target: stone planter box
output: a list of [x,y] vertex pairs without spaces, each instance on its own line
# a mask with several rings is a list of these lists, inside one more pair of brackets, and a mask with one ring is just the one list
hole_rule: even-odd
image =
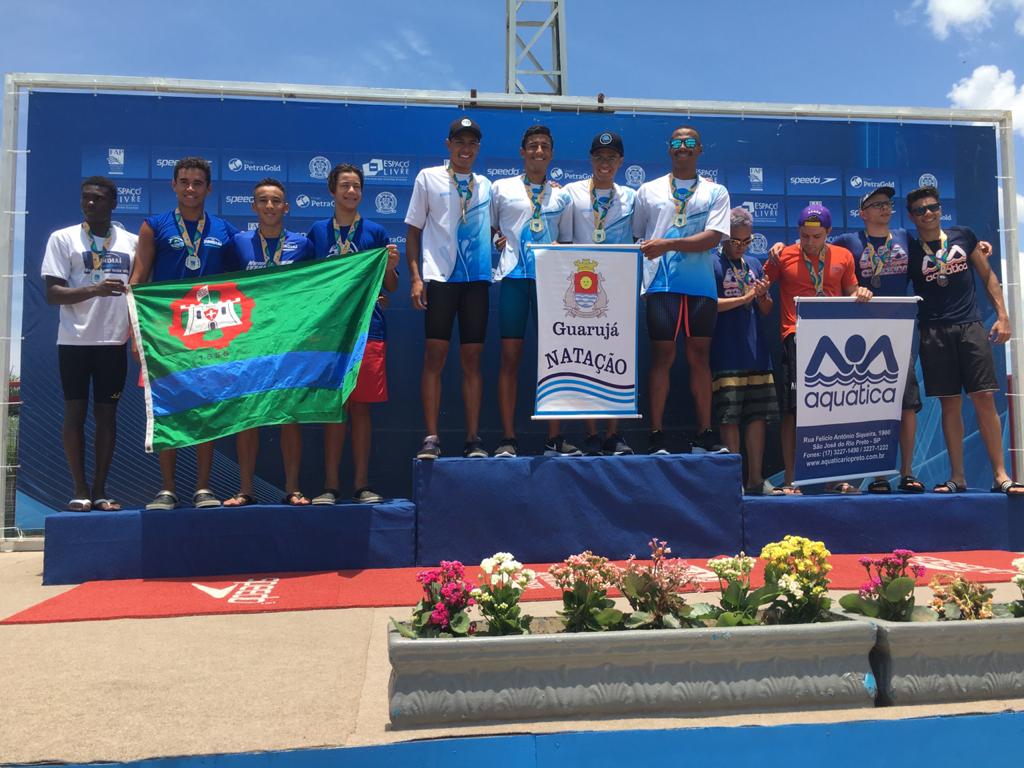
[[1024,697],[1024,619],[1002,618],[972,621],[896,622],[842,614],[877,627],[877,643],[871,654],[871,664],[878,686],[878,705],[897,705]]
[[832,623],[794,626],[684,629],[452,639],[405,639],[392,628],[388,639],[392,670],[389,688],[390,717],[395,728],[473,722],[638,714],[691,715],[759,711],[812,710],[872,706],[877,692],[867,656],[876,642],[873,624],[840,620]]

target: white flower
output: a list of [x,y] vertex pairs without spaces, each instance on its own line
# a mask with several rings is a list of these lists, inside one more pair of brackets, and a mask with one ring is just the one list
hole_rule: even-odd
[[797,579],[790,574],[784,574],[779,579],[778,584],[779,588],[789,596],[795,600],[799,600],[803,598],[804,594],[803,589],[801,588]]
[[1012,561],[1011,565],[1015,568],[1022,573],[1024,573],[1024,558],[1019,558]]
[[496,564],[496,561],[494,557],[484,559],[480,564],[481,570],[488,574],[491,574]]

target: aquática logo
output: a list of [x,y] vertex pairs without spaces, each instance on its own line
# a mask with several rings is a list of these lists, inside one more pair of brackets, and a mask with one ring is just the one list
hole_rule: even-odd
[[185,347],[192,350],[203,348],[223,349],[229,346],[236,338],[250,329],[252,324],[251,313],[256,301],[244,295],[233,281],[221,284],[193,286],[185,296],[171,303],[172,322],[168,330],[171,335],[179,338]]
[[803,373],[805,386],[804,405],[809,408],[823,408],[830,411],[838,407],[895,402],[900,369],[889,336],[882,334],[869,347],[865,338],[858,333],[847,337],[842,353],[830,336],[821,336]]
[[597,272],[597,262],[592,259],[581,259],[573,261],[576,269],[569,277],[569,287],[564,296],[564,306],[567,316],[588,318],[601,317],[608,313],[608,297],[603,286],[603,276]]

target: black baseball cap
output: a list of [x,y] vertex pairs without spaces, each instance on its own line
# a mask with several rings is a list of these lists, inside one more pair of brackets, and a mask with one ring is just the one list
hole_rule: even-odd
[[594,137],[590,150],[591,154],[601,149],[608,148],[617,152],[620,156],[624,156],[624,149],[623,142],[620,136],[616,133],[608,131],[603,131]]
[[879,186],[865,193],[860,199],[860,209],[863,209],[868,199],[877,194],[884,194],[891,200],[894,198],[896,193],[894,187],[885,185]]
[[449,129],[448,138],[450,139],[459,133],[464,132],[468,132],[476,136],[478,140],[482,139],[482,132],[478,124],[468,117],[464,117],[456,119],[452,122]]

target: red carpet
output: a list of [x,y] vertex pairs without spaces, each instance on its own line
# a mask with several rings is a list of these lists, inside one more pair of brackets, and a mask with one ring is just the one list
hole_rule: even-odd
[[[396,607],[395,615],[404,617],[407,609],[416,603],[422,594],[415,577],[422,568],[401,568],[317,573],[188,579],[102,581],[88,582],[5,619],[1,624],[20,624],[134,618],[155,618],[212,614],[392,606]],[[936,572],[960,572],[976,580],[988,582],[1008,582],[1016,572],[1010,564],[1020,553],[983,550],[941,553],[919,553],[914,560],[929,570],[917,583],[925,586]],[[855,590],[865,579],[865,571],[857,562],[860,555],[833,555],[832,588]],[[549,565],[531,565],[539,576],[526,591],[524,600],[552,600],[561,597],[546,572]],[[705,590],[717,590],[717,578],[709,571],[702,571],[702,584]],[[693,559],[691,566],[704,566],[704,560]],[[755,574],[755,584],[761,584],[760,569]],[[477,568],[467,568],[467,572],[475,578]]]

